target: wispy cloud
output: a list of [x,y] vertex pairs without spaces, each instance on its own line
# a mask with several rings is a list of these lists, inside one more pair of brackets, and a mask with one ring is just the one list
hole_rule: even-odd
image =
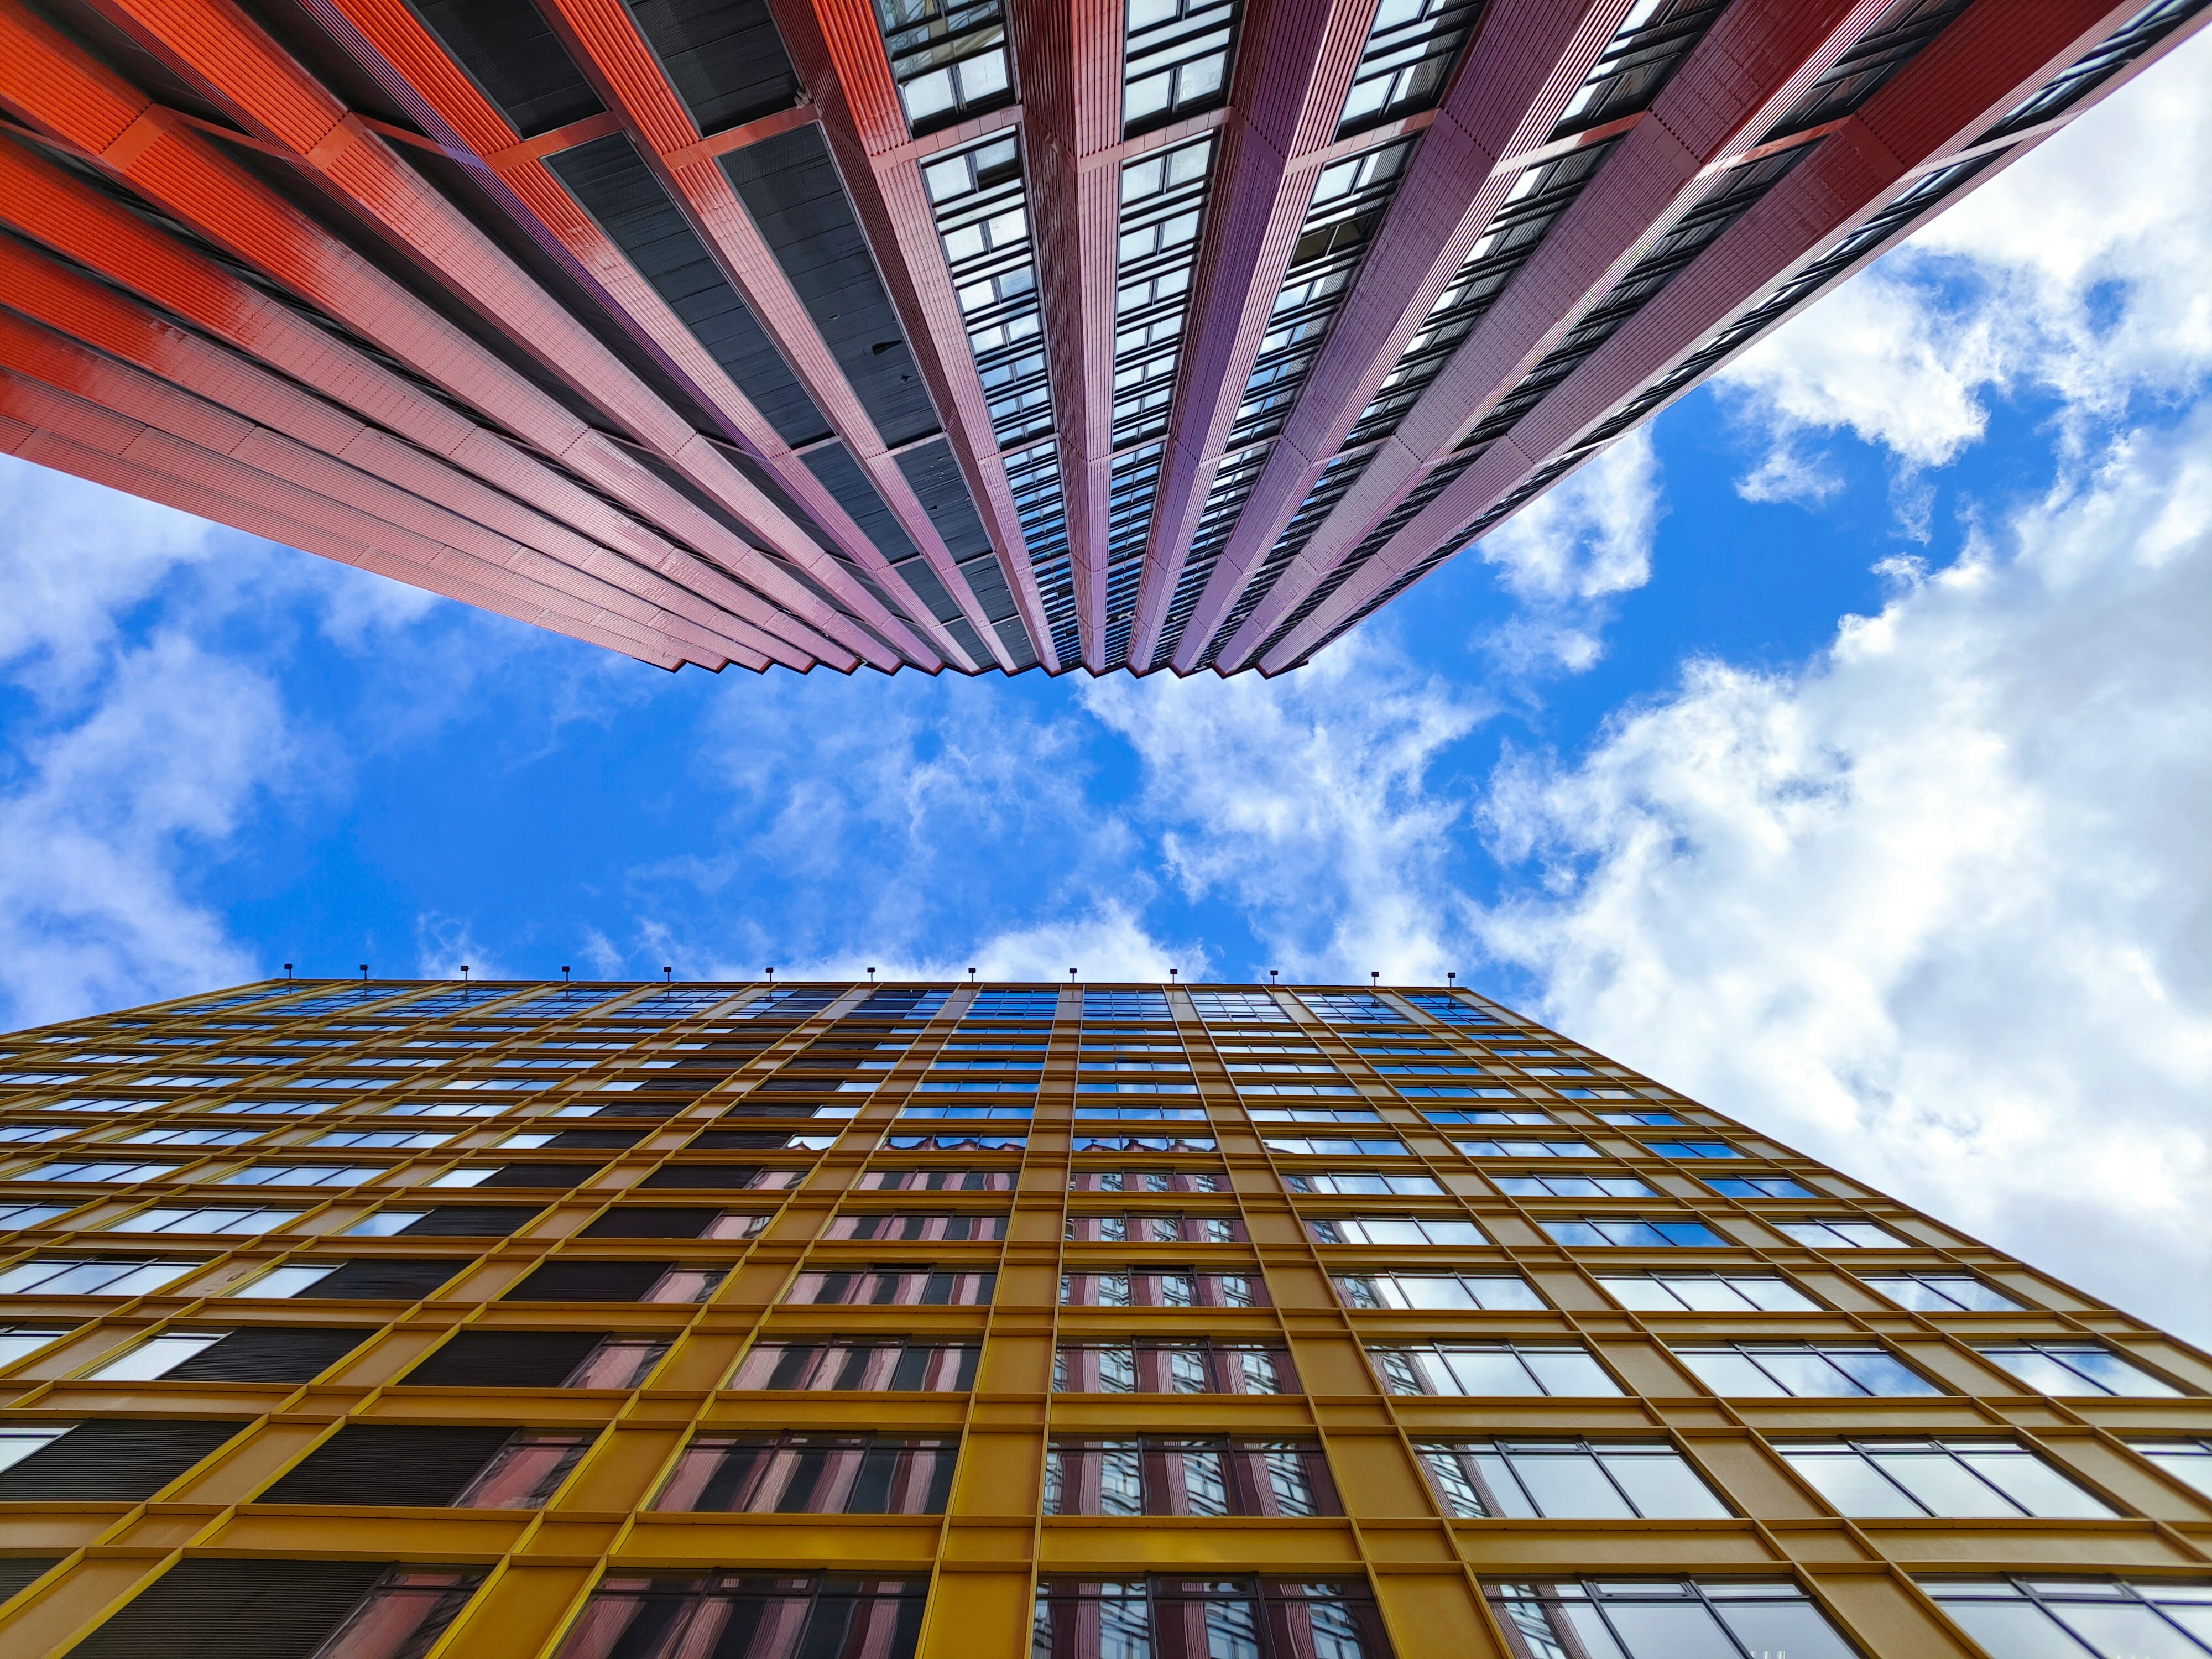
[[1984,436],[1993,398],[2028,388],[2059,401],[2063,434],[2084,442],[2082,419],[2115,416],[2136,398],[2168,399],[2190,392],[2212,368],[2212,301],[2201,275],[2212,263],[2212,195],[2200,187],[2212,165],[2212,116],[2202,92],[2212,72],[2212,36],[2200,36],[2003,174],[1955,205],[1905,244],[1746,354],[1723,377],[1741,420],[1762,438],[1765,454],[1739,487],[1753,500],[1825,501],[1829,474],[1818,456],[1817,434],[1846,431],[1887,451],[1907,471],[1945,464]]

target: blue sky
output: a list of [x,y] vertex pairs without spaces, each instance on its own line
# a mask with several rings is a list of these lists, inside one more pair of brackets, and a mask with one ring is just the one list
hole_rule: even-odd
[[2211,40],[2197,40],[1296,675],[1261,682],[671,676],[0,458],[0,999],[9,1025],[53,1019],[279,970],[487,975],[829,974],[1162,976],[1441,979],[1446,970],[2149,1316],[2212,1336],[2206,1110],[2212,1105],[2212,196]]

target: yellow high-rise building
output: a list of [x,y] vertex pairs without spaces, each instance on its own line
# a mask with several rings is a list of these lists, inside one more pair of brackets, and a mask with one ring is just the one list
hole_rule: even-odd
[[1193,986],[419,984],[271,982],[0,1039],[0,1654],[26,1659],[2162,1659],[2212,1654],[2212,1358],[1492,1003],[1452,989]]

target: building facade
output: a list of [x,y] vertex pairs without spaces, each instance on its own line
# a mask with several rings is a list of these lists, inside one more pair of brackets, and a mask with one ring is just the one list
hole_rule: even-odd
[[94,1659],[2173,1659],[2212,1652],[2212,1358],[1497,1006],[1449,988],[276,982],[12,1036],[0,1075],[0,1652]]
[[143,0],[0,1],[0,448],[665,666],[1272,672],[1295,666],[2206,23],[2212,0]]

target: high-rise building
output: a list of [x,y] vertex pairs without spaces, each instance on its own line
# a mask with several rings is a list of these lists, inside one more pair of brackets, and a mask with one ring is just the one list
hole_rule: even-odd
[[1297,665],[2205,23],[2212,0],[0,0],[0,448],[662,665],[1276,672]]
[[2179,1659],[2212,1653],[2212,1357],[1480,997],[1448,988],[1181,986],[358,984],[275,982],[12,1036],[0,1067],[0,1650],[25,1659]]

